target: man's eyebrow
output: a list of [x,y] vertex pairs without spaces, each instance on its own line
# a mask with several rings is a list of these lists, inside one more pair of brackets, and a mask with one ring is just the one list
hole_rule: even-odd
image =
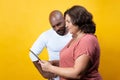
[[60,23],[56,24],[56,26],[58,26],[63,22],[58,22]]
[[55,26],[59,26],[62,22],[61,22],[57,23],[57,24],[52,26],[54,29]]

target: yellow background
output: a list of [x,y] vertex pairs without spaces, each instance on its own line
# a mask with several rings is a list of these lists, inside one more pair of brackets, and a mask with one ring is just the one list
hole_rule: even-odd
[[[34,66],[30,60],[29,55],[29,49],[32,45],[33,43],[39,35],[40,34],[51,27],[49,23],[48,18],[50,12],[55,9],[61,10],[63,12],[68,8],[75,4],[79,4],[84,6],[85,7],[93,14],[94,18],[94,20],[97,26],[97,30],[96,33],[98,37],[100,43],[101,49],[101,58],[100,67],[99,69],[102,76],[104,80],[120,80],[120,75],[119,77],[120,71],[120,61],[119,63],[120,57],[120,20],[119,22],[120,16],[120,8],[119,10],[120,5],[120,1],[118,0],[0,0],[0,80],[44,80]],[[44,53],[46,53],[40,56],[41,58],[47,60],[48,58],[47,52],[45,48]]]

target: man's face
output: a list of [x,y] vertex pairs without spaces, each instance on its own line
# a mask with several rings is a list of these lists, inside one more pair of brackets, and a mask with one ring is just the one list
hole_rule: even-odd
[[60,18],[58,19],[55,17],[53,17],[50,21],[52,27],[56,32],[56,33],[60,35],[64,35],[66,32],[66,30],[64,18]]

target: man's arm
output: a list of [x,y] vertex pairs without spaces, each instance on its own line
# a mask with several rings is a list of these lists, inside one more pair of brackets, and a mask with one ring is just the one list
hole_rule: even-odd
[[49,61],[52,65],[57,66],[59,66],[59,60],[51,60],[53,61]]
[[49,79],[55,77],[56,77],[56,75],[52,73],[43,71],[40,64],[38,64],[38,61],[33,61],[34,66],[35,66],[41,75],[45,78]]
[[[31,50],[29,51],[31,52],[30,55],[31,59],[34,59],[32,60],[36,59],[38,60],[33,61],[34,66],[35,66],[41,75],[45,78],[52,79],[50,78],[56,77],[55,74],[48,72],[43,71],[40,64],[38,64],[39,59],[40,60],[38,56]],[[51,64],[55,64],[55,61],[52,62],[51,60]]]

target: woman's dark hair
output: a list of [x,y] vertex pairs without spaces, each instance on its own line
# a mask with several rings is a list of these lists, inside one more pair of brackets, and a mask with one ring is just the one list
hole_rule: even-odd
[[77,25],[81,31],[83,31],[85,33],[90,33],[94,34],[96,30],[96,26],[94,22],[92,21],[92,17],[93,18],[91,13],[87,11],[84,7],[77,5],[74,6],[69,9],[65,11],[64,16],[65,17],[67,15],[69,15],[71,19],[73,25]]

